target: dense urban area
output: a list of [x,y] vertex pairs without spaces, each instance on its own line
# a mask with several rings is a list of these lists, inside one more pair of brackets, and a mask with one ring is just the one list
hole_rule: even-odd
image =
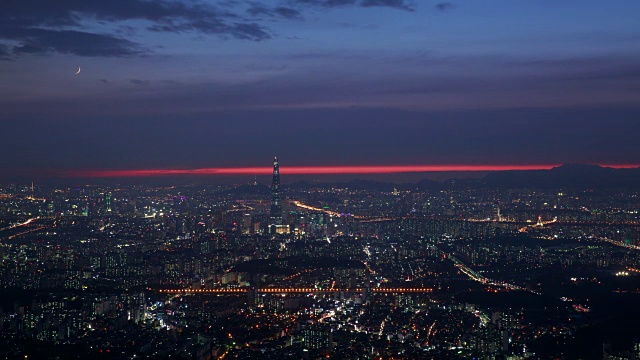
[[112,185],[55,186],[26,183],[0,186],[0,284],[2,291],[0,314],[0,357],[32,359],[159,359],[544,359],[565,358],[600,359],[637,359],[640,355],[637,326],[640,285],[640,194],[634,190],[549,187],[492,187],[474,179],[398,184],[364,181],[341,183],[281,183],[276,159],[272,184],[208,185],[170,186]]

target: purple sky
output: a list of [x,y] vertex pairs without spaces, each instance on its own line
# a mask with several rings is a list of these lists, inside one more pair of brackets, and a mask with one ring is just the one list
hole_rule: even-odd
[[464,0],[451,2],[387,0],[153,1],[131,0],[11,0],[0,2],[0,118],[3,130],[0,169],[9,172],[47,168],[169,168],[267,165],[274,154],[290,165],[424,164],[514,164],[580,162],[617,164],[640,163],[640,35],[640,2],[633,0],[607,1],[562,1]]

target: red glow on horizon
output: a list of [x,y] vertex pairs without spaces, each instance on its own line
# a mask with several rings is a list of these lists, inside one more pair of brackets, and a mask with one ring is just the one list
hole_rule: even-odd
[[[378,166],[297,166],[279,167],[282,175],[326,175],[349,174],[384,174],[407,173],[436,172],[480,172],[522,170],[549,170],[555,167],[561,166],[561,164],[551,165],[400,165]],[[238,167],[236,168],[211,168],[189,169],[144,169],[122,170],[83,170],[67,172],[67,176],[74,177],[93,177],[97,178],[120,177],[143,177],[189,175],[272,175],[273,167]],[[640,165],[624,164],[620,165],[600,165],[600,166],[619,169],[640,167]]]

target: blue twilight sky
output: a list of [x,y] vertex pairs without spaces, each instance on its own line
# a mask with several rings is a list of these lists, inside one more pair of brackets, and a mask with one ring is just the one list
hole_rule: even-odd
[[101,168],[197,167],[263,164],[276,154],[292,165],[350,164],[515,163],[640,163],[640,45],[640,0],[563,0],[459,0],[448,2],[425,0],[279,0],[257,1],[232,0],[204,1],[180,0],[6,0],[0,3],[0,118],[4,130],[0,167],[9,172],[23,169],[92,167]]

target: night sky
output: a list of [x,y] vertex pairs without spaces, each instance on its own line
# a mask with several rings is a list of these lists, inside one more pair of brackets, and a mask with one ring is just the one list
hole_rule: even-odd
[[0,3],[0,117],[2,132],[0,166],[3,176],[49,171],[76,174],[86,170],[179,169],[269,166],[274,155],[280,157],[284,174],[287,166],[438,165],[552,165],[565,163],[640,164],[640,0],[521,1],[503,0],[437,2],[428,0],[220,0],[216,1],[70,0],[5,0]]

